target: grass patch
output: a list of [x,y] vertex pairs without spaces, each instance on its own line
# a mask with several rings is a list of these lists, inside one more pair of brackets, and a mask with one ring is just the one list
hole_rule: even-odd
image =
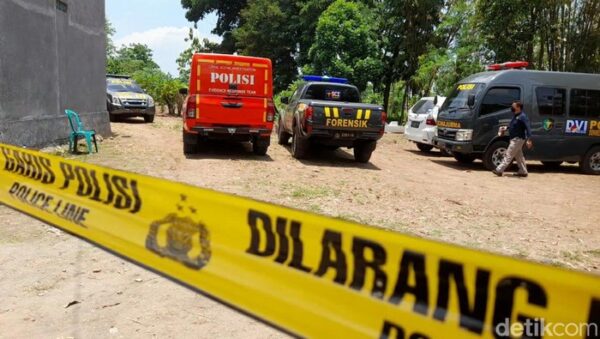
[[367,221],[357,216],[349,214],[343,213],[336,215],[335,218],[336,218],[344,220],[361,224],[369,224]]
[[314,213],[321,214],[323,213],[323,211],[320,205],[316,204],[312,204],[308,206],[307,210]]
[[600,258],[600,249],[597,249],[593,250],[585,251],[585,253],[590,255],[596,257]]
[[428,235],[433,237],[440,238],[442,237],[444,233],[441,230],[437,229],[433,229],[428,232]]
[[582,258],[580,254],[575,252],[563,251],[561,251],[561,257],[566,260],[572,262],[581,262],[582,260]]
[[305,199],[317,198],[330,196],[335,196],[338,194],[334,190],[324,187],[296,187],[291,190],[291,194],[292,198]]
[[178,122],[171,126],[170,128],[173,130],[178,131],[182,130],[183,126],[183,125],[182,121],[178,121]]
[[518,249],[516,255],[515,253],[514,257],[524,259],[528,258],[528,252],[527,252],[522,249]]

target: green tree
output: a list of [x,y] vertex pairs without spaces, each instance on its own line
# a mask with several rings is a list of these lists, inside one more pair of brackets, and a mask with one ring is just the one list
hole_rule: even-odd
[[192,28],[189,29],[188,37],[185,38],[185,42],[190,43],[190,47],[181,52],[179,56],[176,61],[178,66],[179,78],[183,83],[189,83],[189,78],[191,66],[191,61],[193,54],[198,53],[213,53],[219,51],[219,44],[212,42],[205,38],[201,42],[198,37],[195,36]]
[[419,63],[419,57],[427,51],[427,47],[433,36],[434,29],[439,23],[444,1],[439,0],[404,1],[384,0],[377,6],[377,13],[381,20],[380,35],[380,44],[383,51],[383,84],[384,106],[388,107],[391,89],[394,83],[400,80],[404,81],[403,110],[415,86],[411,79],[418,69]]
[[216,13],[218,18],[216,26],[212,32],[224,38],[219,47],[226,53],[232,53],[236,51],[236,46],[232,34],[233,30],[241,25],[241,10],[246,7],[247,0],[230,0],[226,1],[216,0],[181,0],[181,5],[186,11],[186,18],[191,22],[196,23],[210,13]]
[[308,54],[312,64],[305,70],[321,74],[345,77],[362,90],[366,88],[367,83],[371,81],[377,84],[382,70],[381,57],[377,42],[376,27],[372,24],[375,20],[372,11],[366,6],[360,3],[349,1],[337,0],[328,7],[319,18],[316,29],[315,41]]
[[418,89],[418,93],[422,96],[433,94],[440,95],[447,95],[457,81],[469,75],[483,70],[483,64],[488,62],[491,57],[490,53],[484,46],[482,38],[476,27],[475,7],[474,0],[454,0],[447,3],[443,11],[443,15],[428,46],[428,51],[419,57],[419,67],[411,80],[414,87]]
[[561,71],[600,72],[600,0],[535,0],[529,1],[507,0],[479,0],[477,3],[478,29],[484,37],[486,47],[494,53],[496,63],[512,60],[526,60],[532,63],[533,68],[545,70]]
[[158,105],[165,106],[167,107],[169,114],[180,115],[180,107],[178,103],[180,99],[179,89],[186,86],[182,81],[176,78],[173,78],[170,74],[166,74],[157,68],[145,68],[135,72],[132,77],[147,93],[153,97]]
[[146,69],[158,69],[159,67],[152,59],[153,54],[151,49],[144,44],[134,43],[116,50],[114,56],[109,57],[107,61],[107,74],[121,74],[130,75],[139,70]]
[[297,44],[298,49],[296,59],[299,66],[301,67],[311,63],[309,56],[309,51],[314,42],[318,20],[321,15],[335,0],[298,0],[294,2],[289,22],[292,26],[292,29],[295,33],[296,38],[294,40]]
[[113,37],[115,33],[115,30],[111,23],[107,18],[105,21],[105,29],[106,49],[106,53],[107,59],[113,56],[114,56],[115,52],[116,52],[116,48],[114,44]]
[[286,88],[290,83],[294,81],[297,75],[297,64],[294,58],[296,43],[293,38],[294,32],[290,30],[289,19],[286,13],[286,8],[282,9],[278,1],[264,0],[250,0],[247,7],[243,9],[241,14],[244,24],[242,25],[233,32],[240,54],[247,55],[265,57],[272,60],[274,71],[274,83],[275,91],[279,91]]

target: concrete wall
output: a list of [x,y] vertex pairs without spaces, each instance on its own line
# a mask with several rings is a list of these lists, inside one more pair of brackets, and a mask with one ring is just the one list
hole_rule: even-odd
[[86,129],[94,129],[101,135],[110,135],[110,126],[106,110],[105,51],[105,37],[104,33],[105,9],[104,0],[61,0],[68,5],[66,13],[57,8],[57,0],[0,0],[0,142],[26,146],[39,146],[67,138],[70,132],[64,109],[73,109],[79,113]]

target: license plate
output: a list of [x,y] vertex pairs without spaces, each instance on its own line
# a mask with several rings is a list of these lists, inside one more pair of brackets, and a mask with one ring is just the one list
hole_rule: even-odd
[[411,127],[414,128],[419,128],[420,124],[420,122],[418,121],[412,121],[411,123]]
[[336,133],[335,136],[337,138],[353,138],[355,137],[355,133],[347,132],[338,132],[340,133]]

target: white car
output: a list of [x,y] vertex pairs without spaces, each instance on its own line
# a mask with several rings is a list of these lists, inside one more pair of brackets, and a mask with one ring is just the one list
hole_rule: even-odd
[[386,123],[385,128],[385,132],[388,133],[392,133],[403,134],[404,132],[404,126],[399,125],[398,121],[392,121],[388,123]]
[[443,104],[446,98],[444,97],[437,96],[435,97],[423,97],[414,105],[409,109],[407,122],[404,129],[404,136],[410,141],[415,142],[420,151],[427,152],[434,148],[433,140],[437,129],[436,124],[438,111]]

